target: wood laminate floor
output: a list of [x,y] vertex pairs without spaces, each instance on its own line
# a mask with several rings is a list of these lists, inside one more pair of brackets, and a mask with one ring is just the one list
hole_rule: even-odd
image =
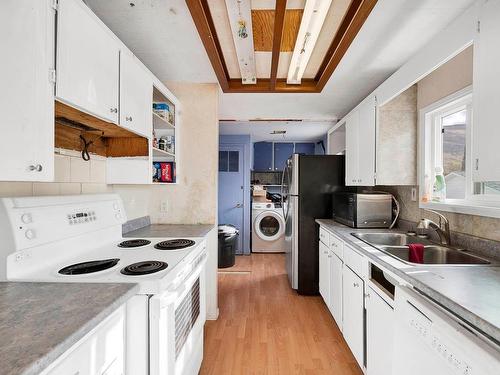
[[205,375],[272,374],[343,375],[359,375],[363,373],[356,363],[330,313],[320,297],[310,297],[300,296],[289,287],[284,262],[284,254],[253,254],[250,256],[238,257],[235,267],[220,270],[218,277],[219,281],[219,305],[220,313],[218,321],[207,321],[205,331],[205,346],[204,359],[200,374]]

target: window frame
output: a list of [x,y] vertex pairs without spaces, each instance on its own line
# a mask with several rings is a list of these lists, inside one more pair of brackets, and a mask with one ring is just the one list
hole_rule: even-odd
[[[500,218],[500,196],[474,194],[474,183],[472,177],[473,166],[472,161],[473,110],[472,103],[473,91],[472,86],[468,86],[419,110],[419,139],[418,168],[419,196],[419,207],[450,212],[470,214],[474,215]],[[430,171],[429,177],[432,181],[434,174],[432,167],[437,159],[433,150],[442,150],[442,144],[436,145],[441,139],[441,135],[436,132],[441,132],[441,123],[437,126],[442,117],[450,113],[456,112],[461,107],[467,109],[466,132],[466,159],[465,172],[466,180],[465,199],[447,199],[443,202],[424,202],[423,198],[425,190],[425,174]]]

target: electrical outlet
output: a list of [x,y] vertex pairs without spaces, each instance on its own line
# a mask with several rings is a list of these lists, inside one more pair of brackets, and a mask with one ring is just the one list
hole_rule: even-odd
[[160,212],[163,213],[167,213],[168,211],[168,200],[164,199],[162,201],[161,199],[160,206]]
[[417,201],[417,190],[414,186],[411,190],[411,200],[415,202]]

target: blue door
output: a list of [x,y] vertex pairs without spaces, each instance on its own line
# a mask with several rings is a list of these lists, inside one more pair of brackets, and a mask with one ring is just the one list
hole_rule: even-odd
[[244,179],[243,162],[244,146],[240,145],[221,145],[219,148],[219,164],[218,209],[218,220],[219,224],[233,224],[240,232],[238,239],[237,253],[242,255],[243,251],[242,240],[244,236]]
[[255,142],[254,145],[254,168],[253,166],[254,171],[265,172],[272,171],[273,167],[273,146],[272,142]]
[[294,152],[294,143],[274,143],[274,171],[283,171],[287,160]]
[[315,153],[315,144],[313,143],[295,143],[295,153],[303,154],[308,155],[314,155]]

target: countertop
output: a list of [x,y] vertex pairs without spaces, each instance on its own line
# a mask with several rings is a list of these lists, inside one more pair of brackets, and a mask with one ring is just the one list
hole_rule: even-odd
[[189,225],[185,224],[153,224],[125,233],[123,236],[127,238],[152,238],[173,237],[178,238],[191,237],[204,237],[216,226],[212,224]]
[[351,228],[331,220],[319,219],[315,221],[338,236],[360,252],[407,282],[415,288],[452,312],[463,320],[481,331],[500,346],[500,267],[496,266],[412,266],[399,261],[375,248],[350,235],[356,232],[385,232],[389,230],[359,229]]
[[25,375],[38,374],[54,361],[136,293],[137,284],[49,283],[2,282],[0,286],[0,361],[1,365],[0,374],[5,375]]

